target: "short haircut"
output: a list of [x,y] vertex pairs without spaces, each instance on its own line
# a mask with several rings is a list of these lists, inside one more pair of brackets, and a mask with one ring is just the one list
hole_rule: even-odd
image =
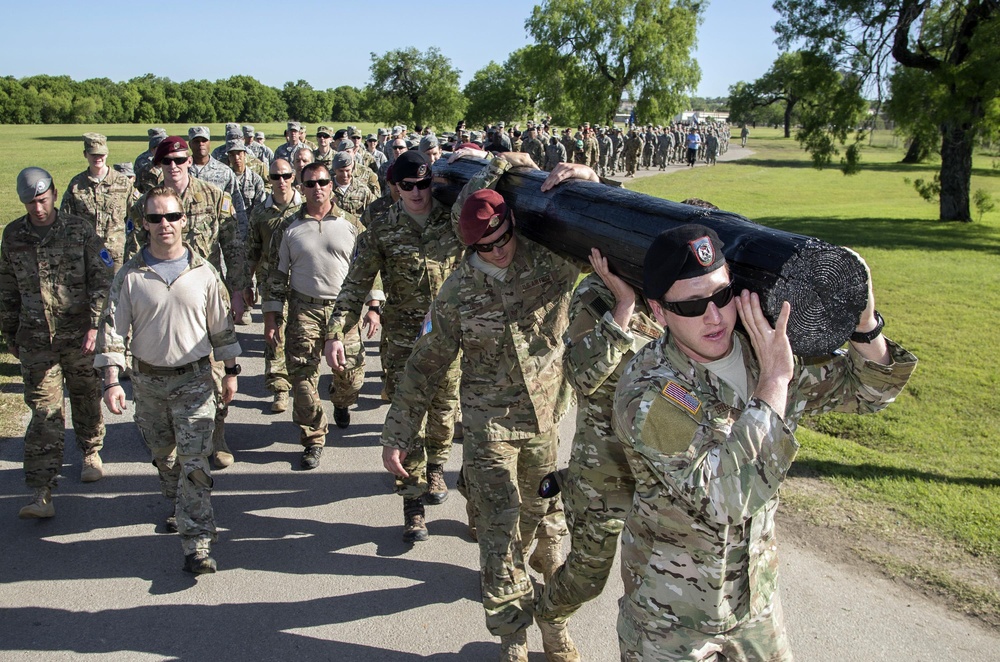
[[330,171],[324,163],[320,162],[312,162],[303,167],[300,175],[300,179],[304,180],[306,176],[314,171],[321,169],[325,171],[328,177],[330,176]]
[[143,213],[145,213],[150,200],[156,198],[171,198],[175,200],[183,212],[183,203],[178,193],[172,188],[160,185],[153,188],[146,195],[146,199],[144,203]]

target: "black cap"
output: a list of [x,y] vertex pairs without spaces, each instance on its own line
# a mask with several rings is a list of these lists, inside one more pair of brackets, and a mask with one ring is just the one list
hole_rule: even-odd
[[393,173],[392,177],[393,183],[398,183],[404,179],[409,178],[424,178],[430,176],[431,172],[431,165],[425,154],[415,150],[403,152],[393,163]]
[[727,263],[722,251],[723,244],[714,230],[699,224],[687,224],[663,232],[654,239],[646,253],[643,271],[643,289],[647,299],[660,299],[676,281],[689,279],[713,272]]

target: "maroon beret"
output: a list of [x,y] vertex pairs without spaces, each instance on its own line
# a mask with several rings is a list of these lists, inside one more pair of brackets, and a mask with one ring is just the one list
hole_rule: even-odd
[[179,136],[169,136],[158,145],[154,154],[153,162],[156,166],[161,163],[162,159],[171,153],[181,151],[189,151],[189,146],[185,139]]
[[462,241],[467,246],[477,243],[483,237],[496,231],[502,224],[508,212],[508,208],[502,196],[493,189],[480,189],[471,195],[464,204],[460,215],[459,228]]

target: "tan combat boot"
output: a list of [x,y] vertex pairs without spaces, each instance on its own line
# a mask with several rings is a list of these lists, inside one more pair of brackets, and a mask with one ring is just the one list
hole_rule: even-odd
[[505,635],[501,636],[501,646],[499,662],[528,662],[527,634],[525,629],[510,635]]
[[19,513],[19,517],[23,519],[42,518],[52,518],[55,514],[54,505],[51,499],[51,491],[49,487],[41,487],[39,488],[34,488],[32,500],[29,504],[20,509]]
[[85,483],[98,481],[104,476],[102,468],[103,464],[99,454],[97,451],[83,457],[83,462],[81,472],[81,481]]
[[233,464],[235,459],[225,440],[224,435],[220,435],[218,440],[213,439],[213,443],[217,443],[215,451],[211,456],[214,462],[216,468],[221,469],[227,468]]
[[581,658],[577,648],[569,635],[566,623],[556,623],[535,619],[542,635],[543,647],[547,662],[580,662]]
[[538,573],[542,574],[545,579],[549,579],[555,572],[564,563],[565,559],[562,549],[562,537],[556,538],[546,537],[544,538],[539,538],[536,546],[529,559],[529,566]]
[[289,403],[289,395],[287,391],[279,391],[274,394],[274,398],[271,407],[271,413],[279,413],[284,412],[287,410]]

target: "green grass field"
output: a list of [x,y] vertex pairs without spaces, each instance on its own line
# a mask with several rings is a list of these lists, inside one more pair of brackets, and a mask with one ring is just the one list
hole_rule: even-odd
[[[817,171],[794,141],[781,138],[777,131],[755,130],[748,145],[756,153],[746,160],[630,181],[630,189],[675,200],[698,196],[768,226],[809,235],[855,249],[870,263],[878,306],[886,319],[886,334],[916,353],[921,362],[909,386],[895,404],[876,416],[827,415],[809,421],[799,434],[802,445],[795,473],[819,477],[836,491],[839,507],[865,509],[864,524],[890,534],[914,532],[936,544],[955,549],[996,574],[1000,566],[1000,371],[993,362],[1000,350],[1000,210],[972,224],[940,223],[935,205],[924,202],[904,179],[931,178],[934,166],[899,165],[902,152],[898,141],[882,140],[864,152],[862,173],[847,178],[834,168]],[[146,147],[146,126],[0,126],[0,138],[12,157],[0,166],[0,220],[4,223],[25,213],[15,194],[15,177],[20,168],[37,164],[52,171],[60,191],[72,176],[85,168],[80,135],[90,129],[109,135],[110,163],[131,160]],[[972,190],[983,188],[1000,201],[1000,170],[993,169],[991,155],[976,155]],[[0,421],[7,436],[20,436],[24,408],[15,395],[0,396]],[[977,597],[983,603],[972,608],[1000,615],[1000,596],[993,593]],[[8,358],[0,367],[0,386],[19,380],[18,367]],[[281,142],[282,124],[256,126],[267,133],[272,150]],[[909,569],[912,575],[940,577],[947,567]],[[213,137],[222,137],[222,125],[211,125]],[[167,126],[168,132],[185,133],[187,127]]]

